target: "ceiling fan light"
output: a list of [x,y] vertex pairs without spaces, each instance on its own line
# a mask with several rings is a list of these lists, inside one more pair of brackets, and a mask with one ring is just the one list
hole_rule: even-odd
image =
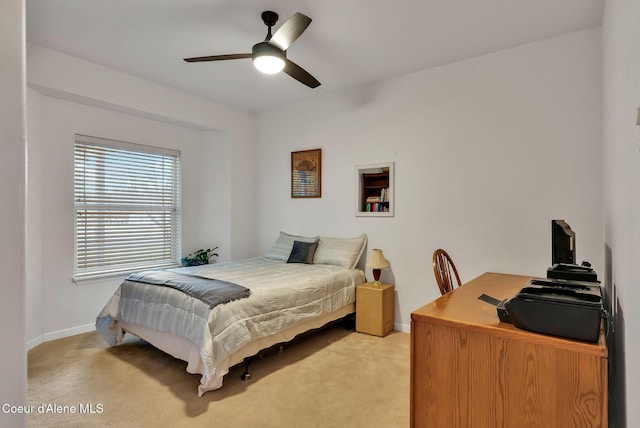
[[275,74],[281,71],[284,67],[284,62],[281,58],[270,56],[261,56],[254,59],[254,65],[257,69],[263,73],[268,74]]
[[260,72],[267,74],[274,74],[280,72],[284,68],[285,62],[284,60],[286,56],[284,52],[267,42],[262,42],[254,45],[252,52],[252,57],[254,65]]

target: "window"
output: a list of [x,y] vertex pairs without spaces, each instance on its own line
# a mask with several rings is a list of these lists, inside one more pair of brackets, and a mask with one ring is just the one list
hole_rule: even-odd
[[179,257],[180,229],[180,152],[80,135],[75,136],[74,180],[76,261],[75,266],[75,277],[79,279],[129,272],[140,269],[166,267],[178,264]]

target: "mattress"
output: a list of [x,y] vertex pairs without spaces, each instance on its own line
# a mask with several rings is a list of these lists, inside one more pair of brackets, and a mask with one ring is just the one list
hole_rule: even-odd
[[199,395],[222,386],[223,377],[231,366],[266,346],[291,339],[297,334],[352,312],[355,299],[355,286],[364,282],[364,273],[360,270],[325,264],[288,263],[263,257],[184,268],[171,269],[176,272],[235,283],[252,290],[249,297],[216,306],[212,309],[205,303],[172,288],[125,281],[116,291],[97,318],[96,328],[110,345],[121,343],[125,331],[133,332],[152,344],[189,363],[186,371],[202,374]]

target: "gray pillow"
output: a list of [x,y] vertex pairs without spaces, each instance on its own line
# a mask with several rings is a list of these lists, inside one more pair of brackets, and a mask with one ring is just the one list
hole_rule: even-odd
[[281,231],[279,237],[270,250],[266,253],[265,257],[268,258],[278,260],[287,261],[291,253],[293,246],[295,240],[303,242],[317,242],[318,238],[316,237],[307,237],[292,235]]
[[351,269],[356,267],[361,257],[367,242],[367,236],[364,234],[354,238],[341,238],[319,237],[318,246],[314,260],[314,264],[327,264],[341,266]]
[[293,247],[290,255],[286,263],[296,263],[313,264],[314,255],[318,244],[317,242],[308,242],[294,241]]

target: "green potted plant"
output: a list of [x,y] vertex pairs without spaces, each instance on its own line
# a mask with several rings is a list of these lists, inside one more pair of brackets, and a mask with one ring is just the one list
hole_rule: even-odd
[[189,254],[181,259],[181,264],[184,266],[196,266],[205,264],[209,264],[210,259],[213,257],[218,257],[218,253],[213,252],[219,248],[215,247],[210,249],[200,249],[194,252]]

